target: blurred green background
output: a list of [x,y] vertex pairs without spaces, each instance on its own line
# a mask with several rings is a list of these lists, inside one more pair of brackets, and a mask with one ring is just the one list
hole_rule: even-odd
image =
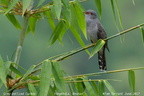
[[[79,48],[80,46],[73,35],[68,31],[65,36],[63,40],[63,45],[58,42],[51,46],[49,42],[48,43],[49,38],[52,33],[52,31],[48,24],[46,19],[42,19],[38,21],[36,26],[36,30],[34,34],[30,33],[26,36],[22,52],[21,54],[20,65],[26,69],[35,64],[37,64],[45,59],[56,55],[61,53],[70,51],[76,48]],[[107,62],[107,67],[108,71],[111,70],[130,68],[140,67],[144,67],[144,45],[142,41],[142,37],[140,29],[137,29],[133,31],[122,36],[117,37],[113,39],[109,40],[109,44],[110,53],[106,52]],[[19,39],[20,30],[15,29],[15,28],[8,20],[3,14],[0,14],[0,55],[1,55],[3,59],[8,60],[7,59],[11,60],[16,49],[17,44]],[[65,60],[60,62],[64,70],[64,71],[70,75],[75,75],[88,73],[99,72],[100,71],[98,66],[97,55],[93,57],[90,60],[88,55],[85,51],[77,54]],[[119,5],[123,23],[124,29],[128,29],[129,28],[139,24],[144,23],[144,0],[135,0],[135,5],[133,5],[132,0],[118,0]],[[102,19],[100,20],[106,31],[108,36],[114,35],[114,34],[118,33],[118,31],[115,25],[115,23],[110,3],[110,0],[102,0],[102,8],[103,12],[102,15]],[[113,85],[117,92],[130,92],[130,90],[128,82],[128,72],[121,72],[119,73],[106,74],[99,76],[93,77],[91,78],[100,79],[110,79],[121,80],[119,81],[111,81],[109,82]],[[143,76],[144,70],[137,70],[139,71],[135,71],[136,77],[136,92],[140,92],[141,93],[137,96],[143,96],[144,94],[144,74]],[[96,6],[94,0],[89,0],[89,1],[82,3],[82,6],[86,9],[84,10],[92,9],[97,11]],[[90,42],[84,39],[82,40],[84,40],[86,44],[90,44]],[[19,21],[22,23],[22,18],[18,16]],[[48,2],[52,0],[47,1]]]

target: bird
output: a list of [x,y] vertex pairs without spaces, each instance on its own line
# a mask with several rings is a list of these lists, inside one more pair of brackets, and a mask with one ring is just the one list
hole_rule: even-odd
[[[107,35],[97,16],[97,13],[93,10],[88,10],[84,12],[85,14],[86,24],[86,28],[87,34],[91,42],[91,43],[95,43],[100,39],[106,39],[107,37]],[[105,51],[106,47],[109,52],[108,44],[108,41],[104,41],[106,42],[104,46],[98,51],[98,59],[99,67],[101,71],[105,71],[107,70],[106,63]]]

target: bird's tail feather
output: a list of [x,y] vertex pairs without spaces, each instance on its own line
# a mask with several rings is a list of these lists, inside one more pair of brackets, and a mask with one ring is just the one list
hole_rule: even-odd
[[108,68],[106,68],[106,63],[105,52],[105,48],[102,48],[98,53],[98,58],[99,66],[100,70],[104,71]]

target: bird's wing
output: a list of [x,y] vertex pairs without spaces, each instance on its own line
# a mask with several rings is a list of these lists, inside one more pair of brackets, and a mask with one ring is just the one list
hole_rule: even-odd
[[[98,26],[98,30],[97,35],[98,39],[106,39],[107,37],[107,35],[103,27],[99,22],[97,25]],[[105,45],[104,45],[106,49],[107,47],[107,49],[110,53],[110,51],[108,47],[108,42],[107,40]]]

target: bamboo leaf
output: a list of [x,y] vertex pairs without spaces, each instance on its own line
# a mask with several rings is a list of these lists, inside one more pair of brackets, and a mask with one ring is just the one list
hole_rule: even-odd
[[104,96],[104,94],[103,94],[105,91],[104,84],[103,80],[100,80],[99,83],[99,96]]
[[31,30],[33,34],[35,31],[35,29],[37,18],[31,16],[29,19],[29,26],[28,26],[30,30],[30,32]]
[[0,90],[3,84],[2,80],[0,78]]
[[100,15],[100,19],[102,16],[102,7],[101,0],[95,0],[96,6]]
[[68,23],[69,24],[70,24],[71,18],[71,13],[69,0],[61,0],[64,6],[63,7],[62,16],[63,14],[63,19],[65,19]]
[[51,85],[48,92],[48,96],[56,96],[56,92],[54,91],[57,90],[53,87]]
[[104,46],[105,42],[104,40],[100,39],[99,39],[94,46],[90,55],[90,58],[93,56]]
[[0,0],[2,4],[7,5],[9,4],[10,0]]
[[112,0],[111,0],[111,5],[113,13],[113,15],[116,23],[116,17],[114,5],[114,1]]
[[[76,82],[75,84],[77,89],[79,93],[83,93],[85,89],[85,86],[83,82]],[[79,81],[82,81],[84,79],[81,78],[79,78],[75,80]]]
[[129,70],[128,73],[128,77],[130,88],[133,93],[135,92],[135,72],[133,70]]
[[12,65],[10,66],[11,72],[12,70],[15,74],[16,72],[16,75],[22,76],[23,74],[17,69]]
[[70,25],[71,21],[71,17],[72,19],[71,14],[71,13],[70,9],[65,8],[64,10],[63,8],[62,14],[63,18],[67,23],[68,21],[68,25]]
[[57,18],[59,19],[61,14],[62,5],[61,0],[53,0],[54,3],[53,4],[55,13]]
[[119,96],[117,94],[113,94],[114,93],[116,93],[115,89],[114,89],[110,83],[106,80],[103,81],[105,85],[110,92],[112,94],[114,95],[112,96]]
[[38,5],[39,6],[46,0],[39,0]]
[[47,16],[48,20],[47,18],[49,24],[53,31],[54,31],[55,27],[55,22],[53,18],[51,10],[45,12],[43,13]]
[[23,6],[22,15],[24,15],[24,13],[32,8],[32,6],[33,0],[23,0]]
[[[71,21],[70,25],[70,29],[72,33],[76,39],[82,47],[85,47],[85,44],[81,37],[80,33],[79,32],[78,24],[75,12],[75,10],[72,4],[71,3],[70,8],[71,13],[74,13],[72,14],[71,15],[71,19],[70,23]],[[89,51],[87,50],[86,51],[89,55]]]
[[114,22],[118,31],[119,31],[119,28],[117,23],[115,10],[114,4],[114,0],[111,0],[111,4],[113,13],[114,19],[115,22]]
[[17,29],[21,29],[21,26],[17,20],[14,15],[10,14],[6,14],[6,15],[9,20]]
[[29,93],[31,93],[31,95],[29,96],[37,96],[37,93],[36,89],[33,84],[29,83],[28,84]]
[[52,72],[55,79],[54,83],[55,83],[57,91],[61,93],[62,92],[66,92],[65,81],[63,74],[63,71],[60,65],[57,61],[53,61],[52,64]]
[[[77,29],[74,29],[71,25],[70,29],[73,34],[81,46],[84,47],[85,45],[85,44],[80,35],[76,30]],[[89,54],[90,54],[88,50],[85,51]]]
[[143,40],[142,40],[144,44],[144,30],[143,27],[140,27],[140,29],[142,33],[142,38]]
[[133,5],[135,5],[135,0],[132,0]]
[[61,0],[64,5],[64,6],[69,7],[69,0]]
[[121,16],[119,7],[118,2],[119,1],[115,0],[116,4],[116,6],[118,14],[119,23],[122,29],[124,29],[122,23],[122,17]]
[[[95,94],[96,94],[94,90],[89,82],[84,82],[84,84],[89,95],[90,96],[95,96]],[[88,80],[86,77],[82,80]]]
[[34,70],[35,66],[34,64],[33,66],[31,66],[23,76],[21,80],[21,81],[25,79],[25,77],[26,79],[28,75]]
[[99,93],[98,86],[95,81],[91,81],[92,85],[93,88],[97,96]]
[[6,14],[17,4],[19,0],[12,0],[9,7],[8,8],[5,13]]
[[51,78],[51,72],[52,68],[51,61],[47,60],[49,61],[44,61],[42,67],[41,71],[40,75],[41,73],[40,78],[40,89],[39,96],[47,96],[50,84]]
[[6,78],[9,72],[9,69],[11,62],[9,61],[4,62],[1,56],[0,57],[0,78],[4,85],[6,86]]
[[67,25],[64,21],[60,21],[57,25],[53,33],[50,38],[50,41],[52,38],[51,44],[53,44],[56,40],[60,39],[58,40],[62,40],[62,38],[67,29]]
[[76,34],[79,33],[80,29],[79,31],[78,25],[79,26],[77,21],[75,9],[71,3],[70,8],[71,13],[72,13],[74,14],[71,14],[70,25],[70,30],[75,33],[76,31]]
[[[75,15],[77,19],[78,24],[83,33],[83,34],[87,40],[86,26],[85,16],[84,16],[83,12],[80,7],[79,7],[77,3],[75,4],[73,4],[73,6],[75,10],[76,15]],[[73,14],[74,14],[74,13],[73,12]]]
[[70,96],[74,95],[73,94],[73,93],[77,93],[78,92],[76,88],[75,83],[68,83],[68,87],[70,92]]

